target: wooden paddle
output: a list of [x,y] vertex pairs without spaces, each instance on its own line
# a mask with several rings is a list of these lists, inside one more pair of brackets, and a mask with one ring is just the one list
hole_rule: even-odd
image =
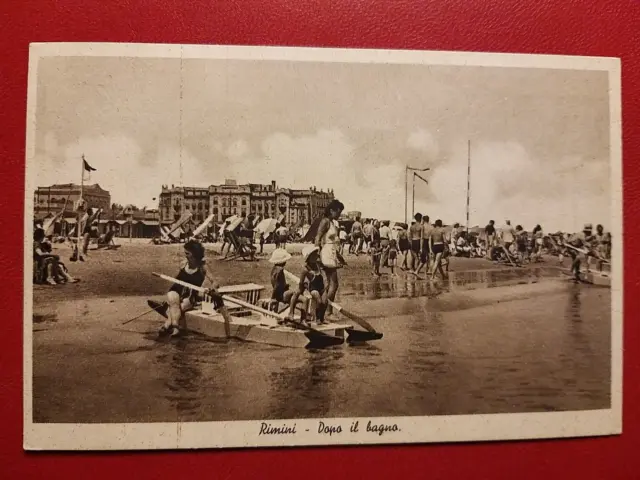
[[[584,249],[579,248],[567,243],[566,242],[565,246],[588,256],[590,252]],[[610,264],[610,261],[607,260],[595,254],[594,257],[599,260],[605,263]]]
[[[226,302],[240,306],[241,306],[266,316],[270,316],[283,321],[287,319],[282,315],[262,308],[252,304],[227,295],[221,295],[222,299]],[[208,290],[202,287],[199,287],[163,274],[152,272],[153,275],[163,279],[207,295]],[[296,325],[315,334],[329,337],[333,337],[333,336],[321,331],[300,323],[296,323]],[[225,328],[228,320],[225,316]]]
[[[184,282],[170,276],[153,272],[152,273],[153,275],[176,284],[183,286],[192,290],[197,291],[204,294],[208,294],[208,290],[202,287],[199,287],[195,285]],[[227,337],[231,337],[230,330],[230,319],[228,314],[224,312],[223,316],[224,320],[225,333]],[[228,296],[222,296],[223,300],[229,300],[232,304]]]
[[502,248],[508,260],[512,265],[513,267],[517,267],[517,264],[513,261],[507,248],[503,245],[501,245]]
[[160,307],[164,306],[161,304],[149,310],[130,319],[122,323],[121,325],[125,325],[131,322],[148,314],[154,311],[157,311]]
[[[370,324],[360,317],[346,310],[342,307],[333,301],[329,300],[329,304],[336,310],[368,331],[373,333],[377,333],[376,331]],[[284,269],[285,276],[287,276],[292,282],[299,283],[300,279],[292,273]]]

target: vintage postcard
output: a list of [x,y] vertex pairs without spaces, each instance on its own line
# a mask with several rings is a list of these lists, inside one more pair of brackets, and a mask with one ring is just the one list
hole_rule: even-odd
[[420,443],[610,435],[622,432],[622,199],[620,66],[619,59],[474,53],[131,44],[33,44],[30,51],[26,153],[24,319],[24,448],[30,450],[99,450]]

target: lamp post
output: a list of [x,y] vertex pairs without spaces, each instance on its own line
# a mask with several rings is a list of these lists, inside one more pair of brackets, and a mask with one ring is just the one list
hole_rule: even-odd
[[408,205],[408,175],[409,171],[414,172],[414,176],[413,180],[415,183],[415,172],[424,172],[430,170],[430,168],[416,168],[406,165],[405,168],[405,223],[408,224],[408,211],[407,213]]

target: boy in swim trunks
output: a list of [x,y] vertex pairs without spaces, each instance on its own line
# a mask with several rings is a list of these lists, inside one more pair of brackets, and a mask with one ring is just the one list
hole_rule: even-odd
[[387,264],[390,269],[391,273],[390,272],[391,277],[397,277],[395,270],[397,263],[397,258],[398,252],[397,247],[397,243],[395,239],[392,239],[389,244],[387,258]]
[[[270,303],[270,307],[275,309],[276,312],[280,311],[278,307],[280,303],[292,306],[289,311],[288,319],[293,321],[293,316],[298,302],[297,298],[292,302],[295,292],[289,288],[285,278],[284,270],[287,262],[292,256],[283,249],[276,249],[268,261],[274,265],[271,271],[271,284],[273,289]],[[301,319],[303,322],[306,318],[307,306],[304,299],[300,299],[301,307]],[[284,321],[278,321],[281,325]]]
[[308,245],[303,249],[302,254],[305,263],[303,269],[297,291],[294,291],[291,300],[291,305],[295,305],[299,298],[302,297],[305,291],[309,293],[310,301],[305,304],[305,311],[308,309],[310,317],[308,323],[315,322],[319,324],[325,323],[325,314],[328,304],[328,298],[323,275],[319,262],[319,247],[312,245]]

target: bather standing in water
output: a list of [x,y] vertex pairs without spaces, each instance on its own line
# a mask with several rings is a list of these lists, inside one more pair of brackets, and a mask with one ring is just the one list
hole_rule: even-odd
[[443,269],[443,256],[445,255],[448,241],[442,222],[439,218],[435,223],[433,228],[430,233],[429,240],[429,247],[433,260],[433,265],[430,278],[435,279],[436,273],[439,272],[444,280],[448,277],[448,262],[447,265],[447,273]]
[[[338,271],[345,263],[343,258],[339,251],[339,232],[336,223],[341,214],[344,209],[344,205],[340,201],[333,199],[325,209],[324,216],[320,222],[314,244],[320,249],[320,261],[324,272],[327,278],[327,299],[334,302],[339,286]],[[328,306],[326,310],[326,317],[330,316],[333,312],[332,306]]]

